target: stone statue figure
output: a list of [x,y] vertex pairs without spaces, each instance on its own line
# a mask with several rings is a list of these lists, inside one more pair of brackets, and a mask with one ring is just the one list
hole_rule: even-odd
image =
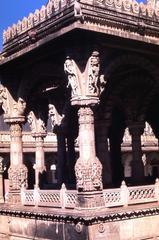
[[61,124],[62,120],[63,119],[65,115],[64,114],[62,115],[59,114],[55,107],[55,105],[51,104],[48,105],[49,109],[49,115],[51,119],[51,123],[53,128],[57,125],[58,126]]
[[26,106],[26,102],[21,98],[19,98],[17,102],[15,101],[6,87],[4,87],[1,83],[0,86],[0,103],[4,112],[7,118],[8,117],[15,117],[22,116],[24,113]]
[[75,60],[73,60],[68,57],[67,58],[64,65],[64,71],[67,73],[68,77],[68,87],[71,86],[72,90],[72,96],[80,94],[79,93],[80,89],[78,83],[78,67],[74,61]]
[[37,118],[32,110],[28,115],[27,120],[28,118],[28,123],[29,123],[31,130],[33,134],[39,134],[37,133],[45,134],[46,132],[46,127],[44,122],[41,118]]

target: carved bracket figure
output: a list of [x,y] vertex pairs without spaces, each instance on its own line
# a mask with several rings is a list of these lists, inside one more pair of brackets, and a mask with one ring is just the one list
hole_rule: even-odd
[[30,126],[32,133],[32,135],[46,135],[46,127],[44,121],[39,117],[38,119],[35,115],[33,111],[31,111],[28,115],[27,120],[28,118],[28,122]]
[[0,105],[1,105],[3,110],[5,114],[5,118],[13,118],[21,116],[25,115],[24,114],[24,113],[26,106],[26,102],[21,98],[19,98],[17,102],[14,100],[7,88],[0,84]]
[[67,75],[68,79],[68,87],[70,86],[71,87],[72,99],[71,98],[72,105],[85,105],[97,103],[99,101],[99,97],[100,95],[103,91],[106,84],[106,80],[104,79],[104,75],[100,75],[100,64],[99,53],[96,51],[94,51],[91,56],[88,60],[84,72],[81,72],[74,60],[69,57],[68,56],[64,64],[64,70]]

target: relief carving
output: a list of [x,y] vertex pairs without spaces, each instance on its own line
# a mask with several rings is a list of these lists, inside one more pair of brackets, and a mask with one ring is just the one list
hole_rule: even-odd
[[28,184],[27,181],[27,173],[28,171],[26,166],[24,165],[20,165],[22,166],[18,166],[18,168],[12,167],[10,167],[8,171],[9,181],[9,185],[10,191],[20,190],[22,186],[26,187],[26,189]]
[[98,98],[103,91],[105,87],[106,83],[106,79],[105,81],[104,77],[105,76],[100,74],[100,62],[99,53],[96,51],[94,51],[89,59],[88,59],[86,67],[84,71],[85,72],[81,72],[74,60],[69,57],[68,56],[64,64],[64,69],[66,74],[68,78],[68,87],[70,86],[71,87],[72,99],[74,98],[78,99],[82,101],[82,99],[89,99],[92,95],[92,97],[96,97]]
[[78,68],[75,62],[69,57],[68,56],[64,64],[64,70],[68,77],[68,87],[71,86],[72,92],[72,96],[79,95],[80,95],[79,81],[78,78],[79,77],[77,73],[77,70]]
[[80,191],[91,191],[102,190],[102,166],[98,159],[96,157],[93,163],[91,159],[90,161],[91,162],[87,165],[84,164],[80,158],[79,158],[75,166],[75,172],[77,185],[77,189]]

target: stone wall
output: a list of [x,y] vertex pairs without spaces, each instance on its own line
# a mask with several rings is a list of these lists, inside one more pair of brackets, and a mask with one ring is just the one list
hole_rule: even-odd
[[27,240],[31,239],[52,240],[50,239],[57,240],[106,240],[140,240],[151,239],[155,240],[159,239],[159,214],[154,216],[141,217],[125,220],[116,221],[101,223],[97,223],[89,226],[85,226],[79,223],[75,224],[49,221],[41,221],[43,220],[25,218],[6,216],[0,216],[0,239],[9,240],[20,240],[24,239]]

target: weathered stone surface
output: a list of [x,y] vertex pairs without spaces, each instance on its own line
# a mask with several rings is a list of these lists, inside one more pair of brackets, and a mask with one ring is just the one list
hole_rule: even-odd
[[100,222],[89,226],[85,226],[79,223],[75,224],[69,223],[56,222],[48,221],[44,221],[36,219],[27,219],[14,217],[0,216],[0,223],[0,239],[11,240],[20,240],[24,239],[29,240],[29,239],[52,240],[56,239],[59,240],[88,240],[86,239],[95,240],[106,240],[104,239],[113,240],[134,240],[159,239],[159,217],[158,215],[152,216],[137,218],[121,221],[106,222],[104,223]]

